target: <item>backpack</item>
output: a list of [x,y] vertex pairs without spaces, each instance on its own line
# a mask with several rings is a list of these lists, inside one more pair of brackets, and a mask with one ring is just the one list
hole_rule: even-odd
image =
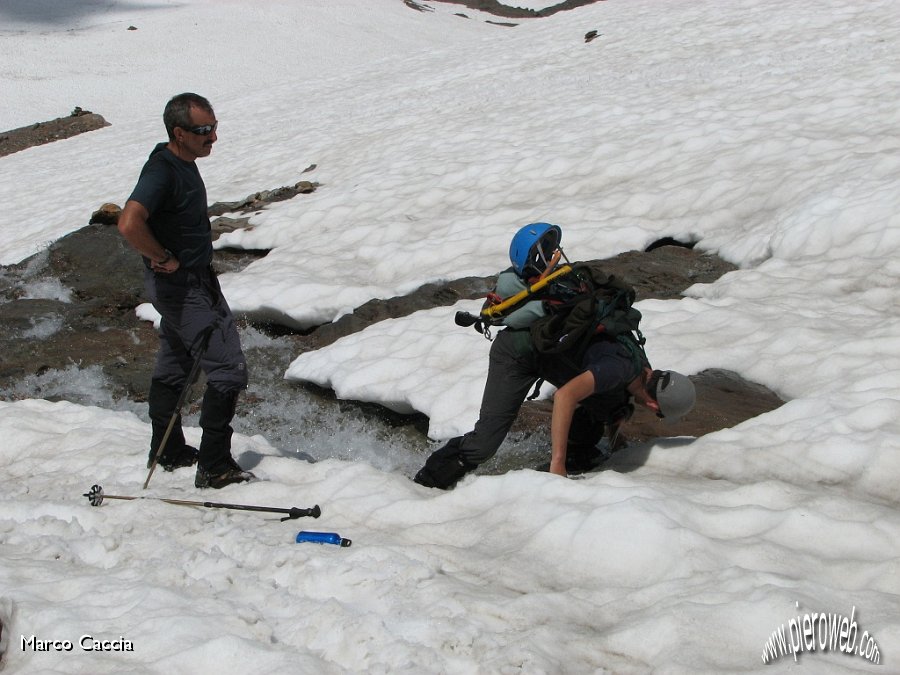
[[578,266],[573,270],[581,284],[581,292],[555,302],[552,298],[546,302],[548,314],[530,325],[531,342],[536,353],[547,356],[564,356],[576,362],[580,361],[592,340],[597,338],[615,340],[626,346],[636,363],[647,360],[643,348],[645,341],[639,327],[641,313],[633,306],[636,296],[633,287],[612,275],[596,275],[586,266]]

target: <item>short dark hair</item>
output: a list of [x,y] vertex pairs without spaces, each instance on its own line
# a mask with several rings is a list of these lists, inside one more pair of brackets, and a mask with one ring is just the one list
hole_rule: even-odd
[[186,129],[192,125],[190,114],[191,107],[196,107],[214,115],[212,107],[208,100],[198,94],[187,92],[175,96],[166,103],[163,117],[165,126],[169,139],[174,139],[174,127],[180,127]]

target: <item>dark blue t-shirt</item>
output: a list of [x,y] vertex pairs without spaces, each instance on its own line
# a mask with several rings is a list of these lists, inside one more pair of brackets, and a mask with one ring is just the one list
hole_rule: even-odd
[[[163,247],[173,252],[183,268],[207,267],[212,261],[213,252],[205,186],[195,163],[179,159],[167,148],[164,142],[155,147],[143,168],[138,182],[129,198],[143,205],[149,213],[148,224],[155,237]],[[145,258],[145,266],[150,262]]]
[[595,381],[594,394],[601,394],[624,388],[639,374],[635,372],[635,364],[626,347],[617,342],[609,341],[595,341],[587,349],[582,362],[583,370],[592,372]]
[[637,365],[626,347],[615,341],[609,340],[596,340],[588,347],[580,364],[563,357],[552,357],[541,359],[539,375],[559,388],[575,377],[587,371],[593,373],[595,384],[593,394],[581,403],[607,418],[603,421],[611,423],[619,416],[622,409],[630,402],[630,394],[627,389],[628,384],[638,375]]
[[540,376],[559,387],[586,371],[590,371],[595,377],[594,395],[615,392],[625,392],[627,386],[638,374],[635,363],[626,347],[615,341],[609,340],[594,340],[586,350],[580,364],[575,362],[564,356],[549,356],[541,359]]

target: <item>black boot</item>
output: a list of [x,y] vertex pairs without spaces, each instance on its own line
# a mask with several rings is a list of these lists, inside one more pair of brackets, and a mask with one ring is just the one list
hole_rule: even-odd
[[249,481],[256,477],[252,473],[241,469],[231,456],[231,441],[233,430],[230,424],[234,416],[238,392],[222,393],[208,385],[202,402],[200,424],[203,430],[199,453],[199,461],[194,485],[199,488],[211,487],[218,489],[230,484]]
[[427,487],[447,490],[451,488],[464,476],[469,472],[475,469],[477,465],[465,461],[461,456],[459,447],[462,437],[458,437],[450,440],[447,444],[436,451],[429,457],[424,466],[414,477],[414,482]]
[[[151,467],[177,405],[181,392],[179,388],[168,385],[158,380],[152,380],[148,396],[149,413],[152,427],[152,435],[147,467]],[[197,463],[199,453],[197,449],[186,444],[183,433],[180,414],[178,414],[162,453],[156,463],[168,472],[181,467],[189,467]]]

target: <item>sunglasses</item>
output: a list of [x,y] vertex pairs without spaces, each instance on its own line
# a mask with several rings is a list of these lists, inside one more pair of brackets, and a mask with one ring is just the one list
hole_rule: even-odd
[[196,135],[207,136],[217,129],[218,121],[214,122],[216,123],[199,126],[191,127],[182,127],[187,131],[191,133]]

